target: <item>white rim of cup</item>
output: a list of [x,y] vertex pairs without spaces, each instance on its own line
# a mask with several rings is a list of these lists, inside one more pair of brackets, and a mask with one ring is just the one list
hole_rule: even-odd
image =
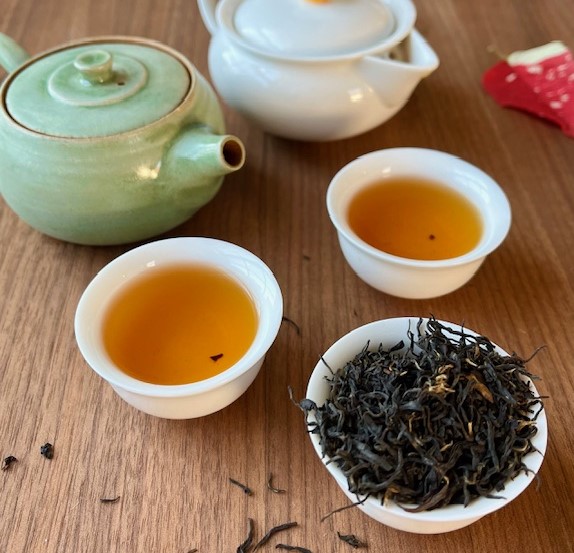
[[[282,321],[283,301],[280,287],[271,270],[262,260],[247,250],[230,242],[205,237],[179,237],[154,241],[132,249],[114,259],[102,268],[87,286],[78,303],[74,322],[76,341],[86,363],[100,376],[111,385],[130,392],[151,397],[175,397],[190,396],[206,392],[232,381],[251,368],[265,355],[277,336]],[[224,254],[228,257],[237,254],[242,261],[253,266],[264,277],[263,298],[257,298],[250,282],[233,271],[229,272],[247,291],[258,308],[258,326],[255,338],[247,351],[234,365],[212,377],[188,384],[166,385],[148,383],[129,376],[118,368],[105,352],[98,327],[109,303],[121,285],[121,278],[128,280],[145,270],[145,259],[152,263],[152,252],[159,252],[157,257],[161,258],[161,250],[172,247],[185,247],[186,245]],[[182,257],[164,257],[162,261],[181,263],[188,261],[221,269],[228,267],[225,263]],[[122,274],[122,267],[131,260],[140,257],[138,269]],[[106,294],[106,301],[98,303],[97,295]]]
[[[383,504],[379,498],[370,497],[357,507],[371,507],[408,520],[434,523],[458,521],[481,517],[503,508],[527,489],[539,471],[545,456],[548,437],[548,429],[546,412],[544,408],[538,416],[537,423],[538,431],[533,440],[535,447],[539,450],[530,453],[536,461],[531,465],[532,473],[525,474],[521,471],[500,493],[505,499],[500,499],[481,497],[474,500],[466,507],[457,503],[438,509],[414,513],[407,512],[394,502]],[[331,373],[325,362],[336,372],[339,368],[330,357],[340,354],[333,353],[348,344],[358,345],[357,354],[365,344],[363,336],[375,328],[378,336],[383,334],[383,326],[401,324],[405,324],[405,336],[409,324],[416,324],[419,319],[429,320],[423,317],[407,316],[374,321],[356,328],[339,338],[328,348],[314,368],[309,379],[305,398],[316,400],[310,392],[312,388],[324,386],[324,377],[328,377]],[[323,456],[318,435],[309,433],[312,444],[322,463],[338,484],[348,490],[347,479],[339,468],[334,463],[328,463],[329,458]],[[457,330],[463,328],[468,335],[480,335],[477,332],[457,324],[442,320],[436,321]],[[498,352],[504,355],[510,355],[497,344],[494,344]],[[540,395],[533,382],[528,380],[535,394]],[[343,362],[351,359],[352,355]]]
[[[475,261],[488,255],[500,245],[509,232],[511,223],[511,209],[508,199],[500,186],[486,173],[474,165],[448,153],[437,150],[422,148],[389,148],[364,154],[340,169],[331,180],[327,192],[326,199],[328,214],[337,231],[355,246],[365,253],[382,260],[399,265],[421,268],[443,268],[461,265]],[[409,176],[435,182],[454,189],[465,196],[480,212],[484,227],[480,242],[469,252],[461,256],[439,260],[419,260],[393,255],[373,247],[359,237],[348,225],[346,211],[355,192],[370,184],[389,177]],[[432,168],[430,172],[448,167],[452,178],[461,183],[472,176],[475,184],[457,187],[451,182],[426,172],[424,168]],[[487,201],[480,204],[466,194],[464,188],[476,190],[479,182],[482,189],[480,193]],[[408,161],[410,165],[408,170],[393,170],[393,164],[404,164]],[[497,211],[497,216],[491,216],[488,221],[484,214]]]

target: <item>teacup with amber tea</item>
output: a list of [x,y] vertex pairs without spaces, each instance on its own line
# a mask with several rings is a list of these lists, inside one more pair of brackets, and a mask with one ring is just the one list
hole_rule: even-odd
[[209,238],[186,237],[156,241],[136,248],[115,259],[100,271],[86,289],[78,305],[75,322],[76,340],[86,361],[128,403],[149,414],[174,419],[199,417],[222,409],[240,396],[254,380],[277,333],[282,320],[282,297],[278,284],[269,268],[253,254],[234,244]]
[[361,279],[379,290],[399,297],[417,299],[436,297],[454,291],[472,278],[486,257],[499,246],[509,231],[511,220],[510,206],[505,194],[494,180],[478,168],[452,155],[435,150],[416,148],[394,148],[374,152],[361,156],[341,169],[331,181],[327,194],[327,209],[337,232],[342,251],[347,261]]

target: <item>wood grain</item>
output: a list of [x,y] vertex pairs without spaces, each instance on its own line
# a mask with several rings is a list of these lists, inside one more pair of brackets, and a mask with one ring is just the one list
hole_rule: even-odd
[[[562,38],[572,48],[574,0],[521,0],[469,2],[464,0],[418,1],[418,28],[439,54],[441,68],[418,87],[407,106],[388,123],[362,137],[331,143],[299,143],[268,136],[225,107],[228,129],[244,141],[249,158],[244,169],[228,178],[216,199],[168,236],[210,236],[234,242],[259,255],[275,273],[285,296],[285,315],[298,325],[284,324],[258,378],[244,396],[223,411],[195,421],[167,421],[145,415],[126,405],[83,361],[74,342],[73,315],[81,292],[99,269],[131,246],[94,248],[66,244],[41,235],[19,220],[3,201],[0,208],[0,456],[15,455],[20,461],[0,474],[0,551],[12,553],[151,552],[184,553],[196,547],[201,553],[235,551],[246,535],[248,516],[254,519],[258,537],[273,525],[296,520],[300,526],[277,540],[304,546],[315,552],[347,552],[351,548],[337,539],[336,532],[357,534],[375,552],[543,551],[561,553],[574,550],[574,348],[573,344],[574,312],[574,143],[555,127],[524,114],[498,107],[480,88],[481,75],[497,58],[487,51],[490,44],[505,53]],[[320,523],[321,516],[347,502],[312,451],[299,410],[290,402],[286,387],[292,386],[297,397],[303,397],[310,372],[324,349],[354,327],[384,317],[431,314],[481,331],[504,347],[526,356],[544,345],[529,367],[543,378],[538,387],[546,399],[550,439],[538,486],[534,485],[506,508],[457,533],[433,536],[410,535],[382,526],[353,508]],[[336,170],[362,153],[393,146],[420,146],[448,151],[478,165],[502,185],[512,204],[513,226],[507,239],[466,287],[446,297],[422,301],[403,300],[378,293],[357,279],[342,257],[325,208],[325,191]],[[0,28],[34,54],[78,37],[117,34],[156,38],[183,52],[206,77],[209,38],[193,1],[109,0],[0,0]],[[256,492],[250,498],[228,482],[229,476],[246,483]],[[270,473],[286,494],[271,494],[265,487]],[[54,460],[41,457],[40,446],[48,441],[55,445]],[[100,503],[100,498],[121,496],[116,503]]]

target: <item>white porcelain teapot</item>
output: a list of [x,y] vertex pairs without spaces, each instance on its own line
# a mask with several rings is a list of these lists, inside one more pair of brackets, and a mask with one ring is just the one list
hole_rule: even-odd
[[213,36],[209,50],[209,70],[214,85],[225,102],[269,133],[293,139],[323,141],[347,138],[373,129],[393,116],[404,106],[418,82],[438,67],[438,57],[414,27],[417,12],[410,0],[197,0],[201,14],[207,28]]

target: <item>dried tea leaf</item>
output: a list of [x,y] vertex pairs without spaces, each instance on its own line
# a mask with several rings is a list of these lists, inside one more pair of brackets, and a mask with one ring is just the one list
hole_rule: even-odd
[[41,455],[48,459],[53,459],[54,455],[54,446],[50,443],[48,442],[46,443],[40,447],[40,451]]
[[339,532],[337,532],[338,537],[343,541],[348,544],[355,549],[360,548],[365,548],[367,547],[366,543],[358,539],[354,534],[344,535]]
[[505,482],[528,470],[523,461],[524,456],[535,450],[531,440],[537,432],[535,421],[542,408],[541,398],[535,395],[528,381],[536,378],[526,370],[524,360],[515,355],[501,355],[487,338],[451,328],[431,317],[425,324],[420,320],[414,333],[409,330],[408,341],[388,349],[365,346],[357,355],[329,377],[330,395],[321,407],[305,399],[297,404],[306,413],[308,431],[319,436],[323,454],[345,474],[350,490],[361,502],[374,495],[384,501],[393,500],[407,510],[415,512],[434,509],[454,503],[468,505],[472,499],[483,496],[491,497],[504,488]]
[[3,462],[1,468],[3,471],[7,470],[11,467],[13,463],[17,462],[18,460],[15,456],[11,455],[9,455],[3,459]]
[[261,539],[255,546],[253,550],[254,552],[262,546],[266,544],[276,533],[284,531],[297,526],[299,524],[296,522],[289,522],[271,528]]

